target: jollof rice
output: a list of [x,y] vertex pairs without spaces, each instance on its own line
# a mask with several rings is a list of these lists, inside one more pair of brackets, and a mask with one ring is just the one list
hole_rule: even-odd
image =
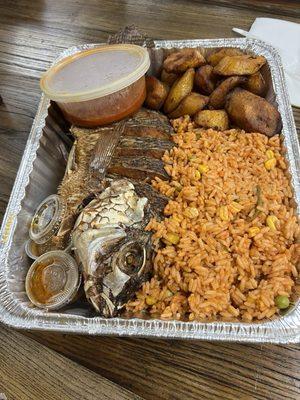
[[161,221],[151,220],[147,229],[153,231],[153,242],[157,249],[154,261],[154,275],[150,282],[146,282],[133,301],[128,303],[127,309],[137,314],[146,311],[156,317],[164,319],[213,320],[242,320],[248,322],[272,317],[278,310],[273,299],[279,295],[291,296],[298,273],[296,266],[299,259],[299,245],[297,241],[299,226],[293,202],[293,195],[287,173],[287,166],[282,151],[279,135],[270,138],[258,133],[247,133],[237,130],[221,131],[195,129],[187,116],[173,121],[175,131],[174,140],[176,147],[164,154],[163,160],[171,181],[154,180],[153,187],[171,198],[164,211],[165,219]]

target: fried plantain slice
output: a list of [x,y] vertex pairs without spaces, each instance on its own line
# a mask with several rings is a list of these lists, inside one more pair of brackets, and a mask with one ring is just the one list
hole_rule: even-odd
[[177,108],[169,114],[169,118],[177,118],[186,115],[190,115],[190,116],[194,115],[197,111],[201,110],[207,105],[209,98],[198,93],[193,92],[189,94],[179,103],[179,104]]
[[218,50],[207,57],[207,60],[210,65],[215,66],[219,63],[221,59],[227,56],[232,56],[241,55],[245,54],[240,50],[235,48],[223,48],[219,50]]
[[178,73],[186,72],[185,71],[190,68],[195,68],[205,64],[206,60],[199,50],[195,49],[191,49],[185,48],[170,54],[163,62],[163,67],[167,72]]
[[268,136],[272,136],[280,132],[282,124],[280,115],[277,109],[266,100],[263,98],[241,88],[235,88],[227,97],[225,108],[228,113],[230,119],[233,124],[247,132],[258,132]]
[[205,65],[198,68],[195,73],[194,84],[199,91],[204,94],[208,95],[212,93],[216,85],[217,79],[217,78],[213,71],[213,67],[210,65]]
[[266,62],[265,57],[261,56],[240,55],[238,56],[227,56],[221,59],[219,63],[214,67],[214,73],[225,76],[238,75],[250,75],[256,73]]
[[210,97],[209,104],[212,108],[217,109],[224,109],[227,94],[234,88],[246,82],[248,78],[241,76],[233,76],[226,79],[217,86],[217,87],[212,93]]
[[258,70],[258,72],[254,74],[249,76],[247,80],[243,86],[245,89],[259,96],[263,97],[266,95],[267,89],[267,85],[261,73]]
[[197,112],[194,117],[194,120],[197,125],[206,128],[210,128],[221,131],[227,130],[229,126],[229,123],[228,116],[225,110],[204,110]]
[[189,68],[181,77],[177,79],[171,88],[164,104],[164,111],[167,115],[174,110],[179,104],[184,97],[188,95],[192,91],[195,72],[193,68]]
[[156,77],[152,76],[146,76],[146,96],[145,105],[149,108],[154,110],[158,110],[163,106],[164,102],[167,97],[169,90],[169,88],[167,84],[158,80]]

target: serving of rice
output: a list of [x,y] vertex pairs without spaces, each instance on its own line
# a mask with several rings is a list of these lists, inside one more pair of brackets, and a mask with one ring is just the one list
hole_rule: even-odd
[[278,310],[274,299],[279,295],[290,297],[295,287],[298,274],[297,265],[300,254],[298,240],[300,231],[285,159],[283,155],[279,136],[268,137],[258,133],[247,133],[237,130],[221,131],[196,129],[187,116],[173,121],[175,131],[174,140],[176,147],[164,154],[163,159],[170,181],[155,180],[152,184],[159,191],[170,198],[164,211],[165,217],[162,221],[151,220],[147,227],[153,234],[153,242],[156,249],[153,276],[127,305],[127,310],[139,315],[146,312],[157,318],[165,319],[209,321],[214,320],[242,320],[248,322],[272,317]]

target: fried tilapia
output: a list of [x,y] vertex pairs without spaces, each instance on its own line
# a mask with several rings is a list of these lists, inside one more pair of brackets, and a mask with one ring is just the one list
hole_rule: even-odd
[[[158,112],[141,109],[135,116],[124,122],[96,129],[85,129],[74,127],[70,130],[76,139],[71,152],[65,176],[59,188],[59,194],[65,207],[65,212],[62,224],[65,228],[61,231],[65,237],[71,234],[65,226],[71,227],[72,246],[77,260],[83,270],[85,295],[99,314],[108,317],[116,316],[126,303],[149,277],[152,256],[151,233],[144,230],[151,217],[160,218],[167,203],[167,199],[152,188],[150,181],[155,177],[168,180],[161,158],[165,150],[171,149],[174,145],[171,138],[173,131],[167,118]],[[77,218],[75,225],[68,222]],[[56,239],[59,240],[59,232]]]

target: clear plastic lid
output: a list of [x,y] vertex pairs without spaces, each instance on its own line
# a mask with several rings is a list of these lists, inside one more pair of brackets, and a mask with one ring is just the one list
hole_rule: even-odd
[[29,257],[34,260],[38,258],[39,256],[38,254],[39,252],[37,248],[38,245],[33,241],[30,238],[25,244],[25,251],[28,256]]
[[128,44],[116,44],[103,46],[77,53],[62,60],[48,70],[42,77],[40,83],[41,89],[50,99],[60,102],[77,102],[90,100],[102,97],[116,92],[130,85],[135,82],[145,74],[150,65],[150,61],[148,53],[146,49],[140,46]]
[[25,284],[27,296],[33,304],[40,308],[52,309],[58,309],[68,304],[74,297],[77,292],[80,285],[80,276],[77,264],[71,256],[63,251],[51,251],[39,257],[31,266],[27,274]]
[[40,244],[44,243],[50,239],[57,231],[61,222],[61,218],[63,210],[61,202],[58,195],[52,195],[48,197],[38,206],[31,223],[29,231],[29,235],[32,240],[37,243]]
[[[54,243],[50,241],[43,243],[39,244],[30,239],[25,243],[25,251],[28,256],[29,257],[34,260],[36,259],[43,254],[56,249],[58,250],[60,248],[56,248]],[[66,251],[65,248],[64,251]]]

